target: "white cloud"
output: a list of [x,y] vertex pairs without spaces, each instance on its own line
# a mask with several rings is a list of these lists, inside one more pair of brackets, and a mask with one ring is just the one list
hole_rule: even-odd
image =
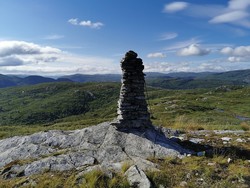
[[174,33],[164,33],[160,38],[160,40],[168,40],[176,38],[178,35],[179,34],[172,32]]
[[185,2],[171,2],[173,3],[166,4],[164,8],[164,12],[173,13],[173,12],[177,12],[183,10],[187,8],[189,4]]
[[250,46],[238,46],[240,47],[236,47],[234,50],[233,54],[239,56],[244,56],[242,57],[246,56],[250,56]]
[[23,41],[0,41],[0,57],[2,57],[12,55],[26,55],[45,54],[57,54],[61,52],[61,50],[47,46],[43,47],[35,44],[34,43],[30,43]]
[[229,56],[227,60],[230,62],[250,62],[250,46],[239,46],[234,48],[230,47],[226,47],[221,49],[220,52],[225,55],[228,55]]
[[188,63],[184,62],[175,63],[169,62],[154,62],[150,63],[145,63],[145,72],[165,72],[163,73],[175,72],[188,71],[186,70],[190,68],[189,67]]
[[245,18],[246,18],[250,15],[246,12],[244,11],[242,11],[236,10],[238,11],[234,11],[219,15],[215,17],[208,22],[213,23],[229,23],[244,19]]
[[231,62],[240,62],[244,61],[244,59],[240,57],[238,57],[232,56],[228,58],[228,61]]
[[222,54],[227,55],[232,55],[234,50],[233,49],[232,47],[224,47],[226,48],[222,48],[220,51]]
[[178,50],[182,48],[186,47],[192,44],[194,44],[201,43],[202,41],[196,37],[183,41],[180,41],[170,45],[166,47],[165,48],[166,51],[173,51]]
[[182,56],[201,56],[206,55],[210,53],[210,50],[208,49],[204,49],[199,46],[200,45],[195,44],[191,44],[191,45],[182,49],[177,52],[177,55]]
[[78,19],[76,18],[71,18],[73,19],[69,19],[68,22],[73,25],[78,25]]
[[120,70],[119,63],[115,63],[113,59],[102,57],[93,57],[71,54],[49,46],[41,46],[37,44],[21,41],[0,41],[0,72],[4,74],[28,74],[51,75],[59,75],[80,73],[84,74],[109,73],[119,72]]
[[192,69],[196,71],[193,72],[221,72],[228,71],[231,69],[227,69],[227,67],[222,64],[221,65],[212,63],[204,63],[200,64],[197,68]]
[[228,5],[208,4],[204,4],[202,5],[198,4],[194,4],[183,2],[176,2],[170,3],[166,5],[165,6],[164,12],[171,13],[183,10],[185,10],[184,13],[185,14],[192,17],[208,19],[209,23],[214,24],[225,24],[223,23],[231,24],[235,26],[239,26],[247,28],[250,28],[250,23],[249,19],[250,17],[249,10],[250,4],[250,0],[229,0]]
[[250,58],[250,46],[239,46],[234,48],[230,47],[226,47],[222,49],[221,50],[220,52],[225,55],[239,56],[244,57],[249,56]]
[[228,23],[245,27],[250,28],[250,23],[248,20],[248,19],[250,15],[247,11],[250,5],[250,0],[230,0],[227,7],[225,9],[215,16],[208,22],[216,24],[223,23]]
[[44,37],[44,39],[49,40],[56,40],[64,38],[64,36],[63,35],[59,35],[55,34],[53,35],[49,35]]
[[250,7],[250,1],[248,0],[232,0],[230,1],[229,2],[229,8],[232,9],[239,9],[243,10],[248,8],[249,5]]
[[7,56],[8,57],[4,57],[0,58],[0,67],[5,66],[18,66],[23,65],[23,63],[22,59],[18,58],[19,57],[15,57]]
[[[235,70],[245,69],[249,69],[249,65],[246,58],[238,57],[236,59],[227,57],[227,58],[206,59],[194,60],[184,61],[180,61],[177,59],[171,62],[171,61],[166,62],[162,61],[158,61],[150,62],[144,61],[145,67],[145,72],[163,72],[167,73],[172,72],[208,72],[206,71],[213,72],[221,72]],[[248,59],[248,62],[250,62],[250,59]],[[238,63],[233,63],[233,62],[237,62]]]
[[157,53],[150,53],[146,56],[149,58],[163,58],[167,56],[165,54],[160,52],[155,52]]
[[35,66],[39,64],[42,64],[51,62],[55,62],[59,60],[61,55],[63,52],[59,49],[48,46],[40,46],[36,44],[23,41],[0,41],[0,66],[15,66],[31,65]]
[[222,64],[207,63],[197,62],[196,63],[192,62],[152,62],[150,63],[145,63],[145,72],[162,72],[166,73],[175,72],[208,72],[206,71],[215,72],[220,72],[229,70],[231,69],[227,69],[227,67]]
[[95,29],[99,29],[104,26],[104,24],[100,22],[93,22],[89,20],[85,21],[86,20],[80,21],[79,22],[77,18],[71,18],[73,19],[69,19],[68,22],[73,25],[75,25],[87,27]]
[[94,23],[89,20],[87,21],[81,21],[79,24],[79,25],[88,27],[98,29],[102,27],[103,25],[104,27],[104,24],[100,22],[96,22]]

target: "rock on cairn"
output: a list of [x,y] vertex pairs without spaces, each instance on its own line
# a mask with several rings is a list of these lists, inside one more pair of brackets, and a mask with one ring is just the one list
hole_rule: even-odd
[[114,124],[117,128],[124,129],[138,128],[143,129],[152,127],[152,124],[150,120],[150,115],[148,111],[144,91],[145,81],[144,77],[145,75],[143,72],[144,66],[141,58],[137,58],[137,53],[133,52],[134,51],[129,51],[121,61],[122,77],[122,84],[120,92],[120,97],[118,103],[117,115],[117,120]]

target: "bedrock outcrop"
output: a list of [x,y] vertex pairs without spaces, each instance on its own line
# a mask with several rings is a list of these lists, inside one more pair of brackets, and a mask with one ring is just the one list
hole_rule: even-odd
[[19,176],[27,176],[44,172],[53,171],[60,171],[75,170],[84,171],[88,167],[97,165],[106,170],[119,170],[123,162],[129,161],[133,164],[138,165],[139,168],[143,170],[148,169],[156,169],[157,167],[146,159],[151,157],[162,158],[169,156],[182,156],[191,152],[181,147],[176,143],[170,140],[163,132],[156,129],[149,129],[142,132],[135,129],[124,131],[119,130],[108,122],[104,123],[79,130],[71,131],[53,131],[41,132],[26,136],[17,136],[10,138],[0,140],[0,160],[1,176],[5,178],[11,178]]

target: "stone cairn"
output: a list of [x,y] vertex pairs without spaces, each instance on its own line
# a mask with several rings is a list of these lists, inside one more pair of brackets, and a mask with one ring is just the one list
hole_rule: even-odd
[[152,124],[150,120],[150,115],[148,111],[147,104],[145,97],[144,91],[145,81],[144,77],[145,75],[143,72],[144,67],[142,59],[138,58],[136,53],[130,50],[121,61],[122,77],[122,83],[120,91],[120,96],[118,101],[118,105],[117,114],[118,114],[116,122],[112,124],[118,128],[125,129],[129,128],[143,129],[152,127]]

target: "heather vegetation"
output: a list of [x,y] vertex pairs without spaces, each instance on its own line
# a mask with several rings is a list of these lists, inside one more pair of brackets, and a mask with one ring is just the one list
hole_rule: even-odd
[[[29,134],[34,132],[55,129],[61,129],[65,130],[81,128],[107,121],[113,120],[116,116],[117,101],[119,96],[120,84],[116,83],[48,83],[31,86],[16,87],[1,89],[0,108],[0,137],[3,138],[16,135]],[[246,104],[250,104],[250,88],[242,86],[223,86],[211,89],[176,90],[170,90],[148,87],[146,94],[152,118],[154,125],[184,130],[219,129],[225,129],[234,130],[238,129],[249,130],[250,114],[250,107]]]
[[249,126],[250,108],[246,105],[250,103],[250,87],[234,86],[222,86],[217,88],[209,89],[178,90],[151,90],[150,97],[151,110],[153,114],[153,120],[156,125],[167,127],[171,127],[179,129],[193,130],[206,129],[210,130],[215,129],[244,129],[248,130],[247,125]]
[[[24,125],[30,127],[34,127],[37,125],[46,127],[58,122],[61,122],[60,127],[65,122],[70,121],[74,124],[77,123],[73,121],[82,119],[83,124],[94,124],[109,118],[110,116],[114,117],[116,101],[119,95],[119,84],[106,83],[98,84],[88,84],[66,83],[50,83],[48,84],[44,84],[31,86],[7,88],[8,89],[1,89],[0,108],[0,115],[1,127],[6,126],[11,126]],[[109,109],[114,109],[111,113]]]

